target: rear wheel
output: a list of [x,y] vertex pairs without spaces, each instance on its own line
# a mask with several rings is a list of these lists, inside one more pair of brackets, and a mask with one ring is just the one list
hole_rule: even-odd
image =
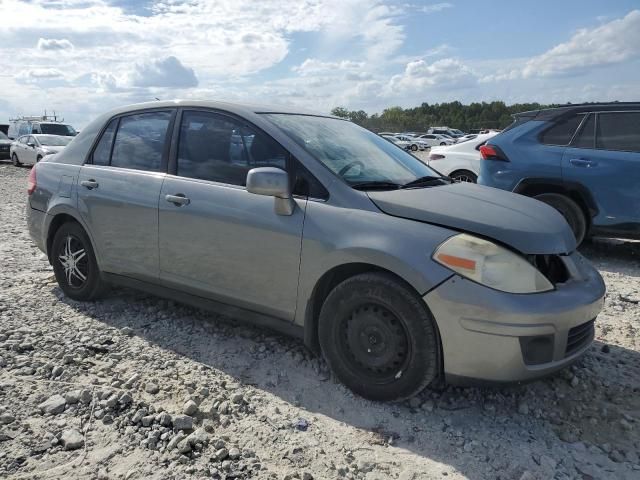
[[576,243],[580,245],[586,236],[587,230],[587,219],[581,207],[572,199],[562,194],[550,193],[546,193],[533,197],[553,207],[561,213],[571,228],[576,239]]
[[439,371],[439,344],[436,332],[435,321],[421,298],[406,286],[391,275],[378,273],[368,273],[352,277],[342,282],[331,291],[320,310],[319,340],[325,358],[338,379],[356,393],[368,399],[381,401],[400,400],[410,397],[422,390],[435,379]]
[[456,182],[477,183],[477,176],[473,172],[464,170],[460,170],[452,173],[449,177]]
[[74,222],[69,222],[62,225],[55,234],[52,244],[50,256],[57,282],[67,297],[81,301],[95,300],[104,291],[105,285],[102,279],[88,235],[80,225]]
[[12,157],[12,164],[17,167],[21,166],[22,164],[19,160],[15,152],[14,154],[13,152]]

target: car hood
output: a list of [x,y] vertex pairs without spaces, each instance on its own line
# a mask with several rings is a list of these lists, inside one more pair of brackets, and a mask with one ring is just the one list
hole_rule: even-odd
[[369,197],[381,211],[390,215],[433,224],[483,236],[507,245],[525,254],[562,254],[572,252],[576,247],[575,237],[561,214],[551,207],[532,198],[496,189],[468,183],[455,183],[443,186],[387,191],[367,191]]
[[8,140],[0,139],[0,145],[10,145],[14,142],[12,140]]

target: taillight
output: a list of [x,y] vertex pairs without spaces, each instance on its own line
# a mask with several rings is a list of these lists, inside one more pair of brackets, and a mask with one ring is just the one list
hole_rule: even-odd
[[487,144],[480,146],[479,150],[481,154],[482,159],[489,160],[509,161],[505,154],[504,154],[500,148],[494,145]]
[[433,153],[435,154],[430,154],[429,159],[431,160],[435,160],[444,159],[445,157],[445,155],[437,154]]
[[31,170],[28,177],[28,183],[27,194],[30,195],[34,192],[37,186],[36,170],[36,166],[34,165],[31,169]]

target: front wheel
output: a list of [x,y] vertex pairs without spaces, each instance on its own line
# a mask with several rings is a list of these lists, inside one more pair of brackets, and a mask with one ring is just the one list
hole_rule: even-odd
[[39,155],[38,155],[36,159],[36,163],[37,163],[41,161],[43,157]]
[[17,167],[21,166],[22,164],[19,160],[16,154],[14,152],[12,155],[12,164]]
[[86,301],[95,299],[104,291],[105,285],[101,277],[100,273],[89,237],[81,226],[74,222],[69,222],[62,225],[55,234],[51,247],[50,258],[56,279],[61,289],[67,297],[80,301]]
[[551,206],[561,213],[571,228],[575,236],[577,245],[581,244],[585,237],[587,232],[587,219],[581,207],[572,199],[562,194],[550,193],[546,193],[533,197]]
[[434,319],[421,298],[407,286],[389,274],[369,273],[354,276],[342,282],[331,291],[321,309],[319,323],[319,339],[323,354],[337,378],[356,393],[368,399],[379,401],[395,401],[408,398],[418,393],[433,381],[440,371],[439,356],[439,343]]
[[414,144],[410,147],[412,152],[413,150],[414,152],[418,150],[418,146]]
[[446,146],[447,145],[446,142],[442,142],[441,141],[440,146]]

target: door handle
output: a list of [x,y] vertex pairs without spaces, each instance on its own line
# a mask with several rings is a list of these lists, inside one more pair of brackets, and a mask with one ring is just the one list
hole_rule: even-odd
[[98,188],[99,184],[95,180],[91,179],[89,180],[84,180],[80,182],[80,184],[90,190],[96,188]]
[[575,166],[580,167],[584,167],[589,168],[597,165],[597,162],[592,160],[581,158],[580,158],[569,159],[569,163]]
[[180,194],[172,195],[166,195],[165,198],[166,201],[175,205],[178,206],[188,205],[190,203],[190,199],[188,198],[183,194],[179,193]]

